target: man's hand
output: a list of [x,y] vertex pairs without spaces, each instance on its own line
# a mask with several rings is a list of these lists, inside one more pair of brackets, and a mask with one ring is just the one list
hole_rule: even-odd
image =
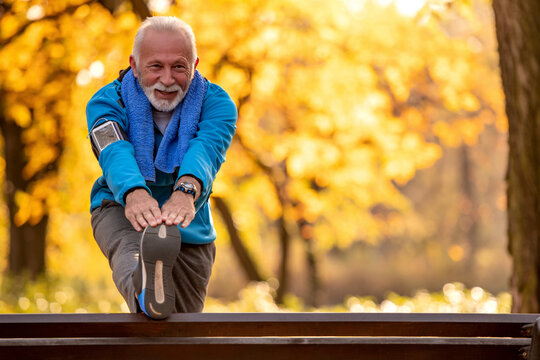
[[154,227],[162,223],[162,213],[156,200],[150,196],[150,194],[144,189],[137,189],[130,192],[126,197],[125,215],[135,229],[140,232],[149,225]]
[[177,225],[181,224],[181,228],[186,228],[194,218],[195,214],[194,199],[192,195],[184,193],[180,191],[174,191],[168,201],[163,205],[161,210],[162,216],[162,220],[168,225]]

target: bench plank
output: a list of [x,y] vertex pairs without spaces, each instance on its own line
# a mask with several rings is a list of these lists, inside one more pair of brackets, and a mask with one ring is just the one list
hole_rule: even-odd
[[203,359],[207,358],[226,359],[295,359],[331,360],[340,359],[412,359],[417,360],[442,358],[450,360],[457,359],[520,359],[520,349],[530,343],[530,339],[413,338],[409,337],[383,338],[364,337],[316,338],[245,338],[241,337],[229,338],[172,338],[95,338],[5,339],[0,341],[0,356],[8,355],[12,358],[67,359],[166,359],[177,358],[181,354],[181,359]]
[[64,346],[87,345],[172,345],[183,345],[187,344],[206,345],[314,345],[422,345],[485,346],[529,346],[532,340],[525,338],[480,338],[448,337],[307,337],[219,337],[215,338],[205,337],[168,337],[164,338],[140,337],[96,338],[32,338],[0,339],[0,347],[21,346]]
[[460,337],[526,337],[522,330],[523,325],[534,323],[540,314],[455,314],[397,313],[202,313],[200,314],[173,314],[166,320],[154,321],[141,314],[10,314],[0,315],[0,338],[27,338],[102,337],[196,337],[299,336],[417,336]]

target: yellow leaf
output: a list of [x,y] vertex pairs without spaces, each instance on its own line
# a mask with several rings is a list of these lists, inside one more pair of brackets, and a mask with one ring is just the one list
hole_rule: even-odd
[[2,39],[4,39],[8,37],[13,35],[18,30],[19,24],[18,20],[17,20],[16,16],[15,16],[11,14],[6,14],[1,18],[0,35]]
[[18,103],[8,107],[9,117],[19,126],[25,128],[31,124],[32,118],[30,110],[23,104]]
[[20,81],[22,80],[24,76],[21,70],[17,68],[13,68],[8,71],[6,79],[5,86],[8,91],[10,90],[14,92],[23,92],[27,87],[27,85],[25,81]]
[[472,112],[476,111],[480,108],[480,104],[478,100],[474,95],[470,93],[465,93],[467,94],[462,95],[461,101],[462,107],[464,110]]

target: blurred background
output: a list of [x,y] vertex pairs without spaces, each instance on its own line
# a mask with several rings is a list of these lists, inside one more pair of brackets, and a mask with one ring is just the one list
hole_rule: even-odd
[[158,0],[0,1],[0,180],[4,189],[0,202],[0,312],[127,312],[127,307],[113,285],[109,265],[92,238],[88,193],[101,171],[87,139],[85,107],[90,97],[127,67],[133,39],[142,18],[150,14],[177,16],[191,25],[196,35],[201,74],[227,91],[239,107],[238,131],[213,188],[212,206],[217,232],[217,255],[205,311],[448,311],[509,312],[511,304],[508,292],[511,263],[507,250],[506,202],[507,130],[491,2],[487,0],[269,0]]

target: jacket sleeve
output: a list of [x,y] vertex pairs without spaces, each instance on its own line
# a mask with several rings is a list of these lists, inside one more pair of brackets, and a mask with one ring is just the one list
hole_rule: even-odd
[[226,152],[230,145],[236,129],[237,113],[236,105],[225,91],[215,84],[209,84],[208,91],[204,102],[198,129],[195,137],[190,140],[188,149],[182,161],[178,174],[178,178],[185,175],[190,175],[196,177],[203,185],[201,195],[197,201],[196,206],[197,211],[208,199],[212,189],[212,184],[218,171],[225,160]]
[[[105,147],[99,155],[99,163],[102,169],[108,187],[114,195],[115,201],[125,206],[125,201],[124,197],[127,191],[133,188],[144,188],[151,194],[145,180],[141,174],[135,159],[133,146],[130,142],[123,140],[119,140]],[[108,120],[117,122],[123,130],[127,133],[127,117],[124,108],[119,102],[120,98],[116,89],[117,84],[115,82],[108,85],[96,93],[89,102],[86,109],[87,123],[89,132],[96,126]]]

